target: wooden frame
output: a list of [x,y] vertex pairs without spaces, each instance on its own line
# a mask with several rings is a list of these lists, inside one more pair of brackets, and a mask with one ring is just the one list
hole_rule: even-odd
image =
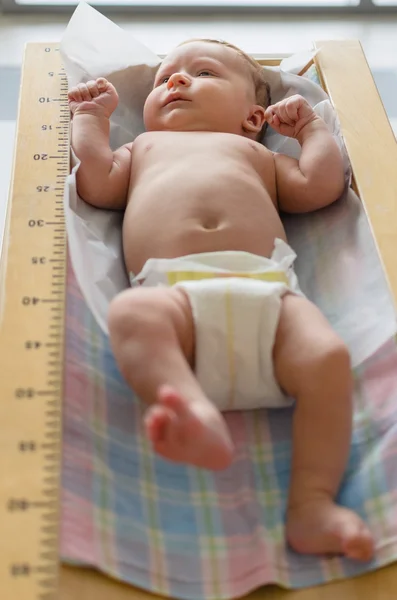
[[[315,61],[324,86],[329,94],[338,114],[353,170],[355,186],[365,207],[394,301],[397,302],[397,144],[359,42],[353,40],[340,42],[328,41],[314,43],[318,51]],[[272,587],[260,589],[246,596],[245,600],[332,600],[336,597],[351,600],[361,597],[373,600],[394,596],[397,585],[397,566],[393,565],[379,571],[357,578],[309,589],[291,592]],[[115,582],[93,571],[62,567],[59,600],[68,600],[75,598],[82,600],[147,600],[160,597]],[[275,59],[260,59],[261,64],[275,64]],[[370,136],[372,145],[367,145]]]

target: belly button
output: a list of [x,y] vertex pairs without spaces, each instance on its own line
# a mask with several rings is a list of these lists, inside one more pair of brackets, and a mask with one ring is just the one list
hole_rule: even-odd
[[217,219],[211,218],[207,218],[209,219],[204,220],[202,224],[203,229],[207,230],[209,231],[218,229],[219,225],[219,223]]

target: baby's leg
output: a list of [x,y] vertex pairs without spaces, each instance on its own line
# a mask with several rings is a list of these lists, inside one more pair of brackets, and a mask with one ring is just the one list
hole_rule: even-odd
[[293,425],[293,453],[290,490],[287,517],[287,538],[293,549],[305,553],[335,553],[361,560],[369,560],[373,553],[373,542],[371,534],[363,522],[354,512],[336,505],[334,501],[345,469],[350,447],[352,414],[352,381],[350,361],[347,349],[317,308],[305,298],[289,294],[283,298],[280,318],[274,350],[275,370],[280,386],[297,401]]
[[202,391],[191,369],[194,358],[194,325],[188,297],[181,288],[141,288],[128,290],[119,295],[112,303],[109,314],[109,329],[111,342],[115,357],[121,372],[128,383],[142,400],[150,404],[145,419],[146,431],[156,451],[167,459],[215,470],[227,467],[232,459],[232,444],[223,417]]

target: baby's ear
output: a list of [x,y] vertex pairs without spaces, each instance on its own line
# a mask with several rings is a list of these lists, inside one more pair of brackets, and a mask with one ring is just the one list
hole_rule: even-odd
[[262,106],[258,105],[253,105],[246,119],[244,120],[243,125],[244,130],[256,133],[259,133],[261,130],[265,121],[265,110]]

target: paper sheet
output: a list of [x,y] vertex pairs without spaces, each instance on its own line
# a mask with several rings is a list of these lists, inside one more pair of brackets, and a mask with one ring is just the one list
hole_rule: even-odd
[[[349,346],[354,366],[359,364],[396,332],[396,320],[392,303],[364,211],[359,200],[348,186],[350,179],[349,163],[336,116],[325,92],[316,83],[297,74],[305,67],[313,56],[312,51],[284,59],[280,66],[266,68],[273,103],[297,93],[303,95],[327,124],[334,135],[344,156],[346,187],[343,199],[329,208],[311,215],[289,216],[284,219],[290,245],[298,254],[296,268],[302,291],[317,304]],[[151,88],[160,58],[126,32],[82,1],[78,6],[68,25],[61,42],[61,53],[70,86],[102,76],[114,84],[119,94],[119,105],[112,117],[110,142],[113,149],[132,140],[144,131],[142,114],[144,102]],[[107,333],[107,315],[109,303],[117,293],[130,285],[124,266],[121,241],[122,214],[116,212],[97,209],[88,205],[80,199],[76,191],[76,171],[79,165],[77,157],[72,153],[73,170],[67,181],[65,196],[65,209],[70,256],[76,276],[86,301],[102,330]],[[263,143],[272,151],[299,157],[300,147],[297,141],[280,135],[268,128]]]

